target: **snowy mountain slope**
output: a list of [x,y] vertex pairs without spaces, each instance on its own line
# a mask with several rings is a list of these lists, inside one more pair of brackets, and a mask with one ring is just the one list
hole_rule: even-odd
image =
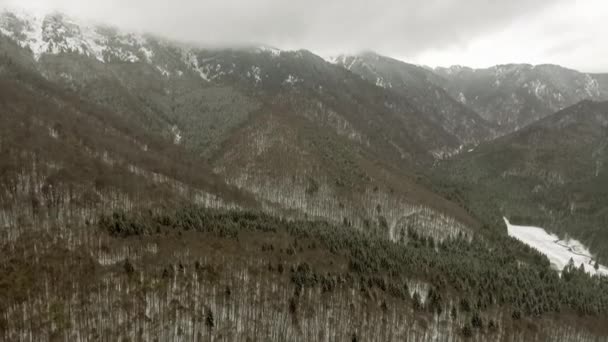
[[94,58],[102,63],[107,61],[114,60],[126,62],[151,61],[154,53],[148,47],[147,38],[141,35],[133,34],[122,34],[111,28],[91,25],[71,18],[59,13],[33,13],[22,11],[11,11],[5,10],[0,13],[0,32],[14,40],[22,47],[30,50],[37,61],[46,54],[55,55],[66,53],[75,53]]
[[547,233],[543,228],[528,226],[512,225],[507,218],[503,218],[507,226],[509,235],[519,240],[536,249],[548,257],[553,268],[560,272],[569,264],[571,259],[574,263],[574,267],[579,268],[582,264],[586,272],[591,274],[608,275],[608,267],[602,265],[598,265],[598,270],[594,269],[596,260],[582,243],[574,239],[564,240],[560,239],[557,235]]

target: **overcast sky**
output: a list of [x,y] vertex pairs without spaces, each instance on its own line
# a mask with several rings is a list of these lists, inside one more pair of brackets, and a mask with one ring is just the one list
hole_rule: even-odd
[[312,0],[302,1],[280,0],[6,0],[0,0],[2,4],[46,11],[55,9],[74,16],[115,25],[128,30],[145,31],[162,35],[169,38],[206,44],[265,44],[286,49],[304,48],[325,56],[371,50],[413,63],[435,66],[446,66],[455,64],[482,67],[511,62],[542,63],[553,63],[589,72],[608,72],[608,45],[606,41],[608,30],[608,0],[424,0]]

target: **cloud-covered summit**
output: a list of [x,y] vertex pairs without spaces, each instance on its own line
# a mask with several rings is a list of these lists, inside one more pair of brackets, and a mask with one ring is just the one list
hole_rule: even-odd
[[602,0],[504,1],[473,0],[464,2],[455,0],[433,0],[424,2],[409,0],[380,0],[373,2],[362,0],[336,0],[330,1],[312,0],[305,2],[274,0],[234,0],[214,1],[178,0],[169,2],[153,0],[0,0],[0,5],[19,6],[40,11],[58,10],[73,16],[87,18],[132,30],[149,32],[175,39],[209,45],[239,45],[262,44],[289,49],[305,48],[324,55],[355,52],[368,49],[420,64],[437,65],[459,64],[481,66],[512,62],[547,63],[563,64],[586,71],[608,70],[608,61],[596,58],[608,51],[598,40],[604,17],[608,12],[608,7]]

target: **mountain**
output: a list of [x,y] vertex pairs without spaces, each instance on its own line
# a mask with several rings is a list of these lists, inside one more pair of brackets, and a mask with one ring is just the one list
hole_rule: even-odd
[[[0,96],[1,124],[0,154],[2,158],[0,165],[0,199],[2,206],[0,213],[0,226],[5,227],[45,225],[49,223],[73,225],[93,221],[100,213],[120,207],[127,208],[139,206],[163,206],[180,203],[198,203],[206,206],[232,208],[237,207],[254,208],[258,205],[252,197],[228,185],[214,173],[207,163],[168,139],[144,129],[118,114],[81,98],[69,89],[58,86],[29,69],[24,68],[5,55],[0,60]],[[4,47],[11,42],[2,41],[0,46]]]
[[282,51],[265,47],[210,50],[168,41],[156,37],[121,32],[117,29],[83,23],[60,14],[33,16],[27,13],[5,12],[0,18],[0,26],[5,36],[1,50],[24,68],[39,74],[48,81],[70,90],[83,99],[114,113],[126,121],[187,150],[205,161],[217,177],[232,186],[253,194],[266,209],[292,215],[322,218],[363,228],[380,229],[394,237],[412,220],[424,220],[445,228],[432,230],[437,237],[476,226],[475,220],[460,208],[418,184],[417,173],[432,164],[437,157],[460,146],[459,139],[427,116],[405,97],[371,84],[360,77],[307,51]]
[[420,113],[456,137],[462,145],[471,145],[495,137],[494,126],[466,106],[456,100],[438,85],[443,82],[439,76],[433,72],[424,68],[387,57],[369,52],[351,56],[343,55],[333,59],[333,62],[344,67],[368,81],[397,94],[405,98],[416,106]]
[[509,237],[502,224],[494,224],[457,190],[449,174],[436,181],[430,173],[459,158],[465,144],[482,144],[494,135],[493,128],[432,83],[442,79],[426,71],[378,58],[378,71],[397,74],[395,90],[368,76],[326,61],[308,51],[283,51],[263,46],[209,49],[81,21],[56,13],[41,15],[9,10],[0,14],[0,288],[0,341],[117,340],[403,341],[469,340],[530,341],[562,340],[594,341],[607,335],[608,283],[572,263],[559,275],[541,253]]
[[482,145],[472,151],[460,155],[436,168],[438,178],[451,182],[451,191],[476,213],[483,213],[488,220],[498,220],[505,216],[522,223],[539,225],[564,237],[568,235],[585,243],[602,259],[608,257],[605,241],[608,241],[608,231],[606,225],[608,218],[604,203],[608,200],[607,184],[608,173],[606,168],[608,157],[608,102],[594,102],[585,100],[514,133]]
[[499,131],[507,133],[515,131],[549,115],[586,99],[599,101],[608,99],[608,93],[605,88],[605,79],[596,75],[583,73],[554,65],[546,65],[510,64],[501,65],[486,69],[473,69],[465,67],[456,66],[448,68],[438,68],[434,71],[444,79],[437,84],[444,87],[452,96],[478,113],[485,119],[500,126]]

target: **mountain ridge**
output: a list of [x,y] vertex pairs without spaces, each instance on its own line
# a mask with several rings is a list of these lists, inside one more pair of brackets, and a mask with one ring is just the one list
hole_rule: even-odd
[[445,90],[437,85],[442,82],[438,75],[424,68],[370,52],[349,56],[343,55],[335,59],[335,63],[344,67],[378,86],[399,93],[417,105],[423,114],[457,137],[462,145],[474,145],[484,140],[490,139],[495,136],[494,127],[479,115],[451,97]]
[[[285,210],[369,229],[380,229],[390,236],[396,236],[411,219],[435,221],[447,230],[431,233],[449,235],[476,224],[475,220],[455,205],[437,196],[416,182],[416,170],[433,163],[437,152],[459,148],[458,139],[424,116],[406,99],[396,94],[389,94],[340,67],[330,64],[309,51],[279,51],[266,47],[214,50],[202,49],[106,29],[94,29],[97,36],[91,37],[89,28],[84,30],[59,16],[40,18],[35,26],[26,19],[4,14],[0,19],[0,26],[13,33],[7,39],[14,43],[1,45],[5,53],[13,55],[15,61],[40,74],[49,81],[65,87],[86,99],[163,138],[170,143],[182,146],[209,162],[214,174],[247,193],[254,193],[269,211]],[[454,218],[467,224],[454,223],[452,228],[446,227]],[[27,35],[39,37],[45,43],[30,39]],[[36,53],[29,46],[44,47]]]
[[483,117],[501,126],[503,134],[515,131],[549,115],[585,99],[600,100],[608,100],[608,95],[605,91],[604,79],[600,75],[583,73],[556,65],[550,64],[535,65],[527,64],[506,64],[484,69],[475,69],[463,67],[441,68],[434,69],[445,79],[443,85],[452,96],[471,107]]

